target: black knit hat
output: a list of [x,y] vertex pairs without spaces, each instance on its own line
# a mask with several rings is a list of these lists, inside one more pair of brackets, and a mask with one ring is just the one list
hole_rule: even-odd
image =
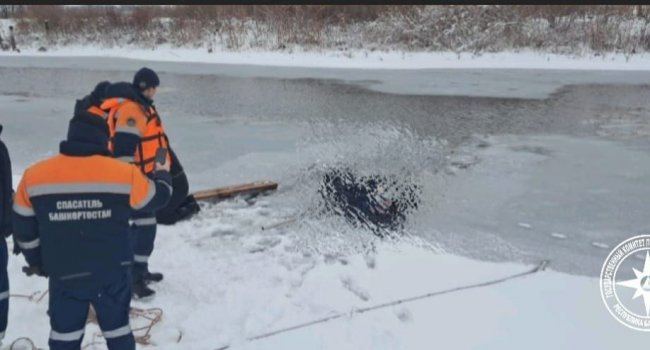
[[92,97],[101,103],[106,97],[106,90],[110,83],[109,81],[103,81],[99,83],[95,86],[95,87],[91,94]]
[[100,117],[87,113],[75,115],[70,121],[67,137],[68,141],[75,141],[87,143],[91,143],[107,147],[109,139],[109,130],[107,122]]
[[141,91],[151,87],[156,87],[160,85],[160,81],[158,75],[151,69],[146,67],[142,67],[135,75],[133,81],[133,85],[137,90]]

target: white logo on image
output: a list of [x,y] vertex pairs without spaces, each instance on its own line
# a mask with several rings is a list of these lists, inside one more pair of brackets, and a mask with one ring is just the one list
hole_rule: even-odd
[[611,315],[623,325],[636,330],[650,332],[650,235],[641,235],[627,239],[612,250],[603,264],[600,277],[600,283],[601,297]]

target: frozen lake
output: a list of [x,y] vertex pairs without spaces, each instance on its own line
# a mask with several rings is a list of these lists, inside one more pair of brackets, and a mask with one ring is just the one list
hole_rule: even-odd
[[[498,70],[367,70],[292,68],[158,62],[145,64],[160,72],[162,83],[156,102],[174,146],[187,170],[193,190],[266,178],[280,181],[280,193],[269,198],[271,209],[287,214],[315,208],[320,172],[327,164],[350,165],[361,173],[396,174],[423,184],[423,206],[408,222],[408,233],[424,238],[450,252],[488,260],[536,261],[548,257],[552,269],[596,277],[609,248],[632,235],[648,232],[647,201],[650,195],[649,91],[650,72]],[[58,142],[64,137],[75,100],[88,93],[99,80],[128,80],[143,62],[123,59],[0,57],[0,121],[4,126],[3,136],[13,156],[14,172],[20,173],[27,165],[57,151]],[[305,244],[320,245],[329,238],[325,227],[341,227],[327,218],[311,218],[304,235],[315,236]],[[363,236],[369,232],[351,232]]]

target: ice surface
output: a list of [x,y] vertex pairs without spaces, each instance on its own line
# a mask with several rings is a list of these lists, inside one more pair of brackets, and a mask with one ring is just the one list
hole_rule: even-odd
[[[85,57],[76,56],[77,51],[63,51],[61,55],[33,53],[33,55],[0,53],[0,66],[14,69],[29,68],[63,68],[78,71],[109,71],[111,77],[120,76],[119,72],[134,71],[145,65],[151,66],[159,72],[194,75],[198,81],[206,75],[241,78],[307,79],[308,78],[341,81],[390,94],[413,95],[484,96],[508,98],[546,98],[565,85],[586,84],[645,84],[650,78],[650,56],[637,56],[629,62],[620,57],[613,60],[602,58],[572,59],[560,56],[557,60],[566,61],[567,65],[555,64],[558,62],[535,59],[536,55],[514,54],[503,57],[489,54],[476,58],[465,56],[460,59],[443,55],[439,58],[436,54],[422,54],[420,66],[412,60],[402,58],[401,54],[395,56],[396,65],[370,65],[363,57],[356,60],[341,57],[336,65],[327,62],[327,54],[292,55],[280,53],[272,53],[273,60],[264,59],[265,55],[258,55],[254,53],[229,53],[209,55],[210,60],[188,62],[158,50],[154,56],[150,51],[136,51],[141,53],[134,57],[113,50],[109,51],[92,51]],[[73,89],[74,85],[60,84],[59,89]],[[231,54],[232,60],[218,60]],[[296,64],[295,59],[300,59],[305,65]],[[174,57],[174,60],[164,60],[165,57]],[[269,67],[274,61],[278,66]],[[128,80],[130,75],[124,74]]]
[[[417,214],[417,225],[434,240],[455,251],[461,250],[475,257],[501,259],[520,259],[531,262],[547,257],[554,261],[554,268],[594,276],[598,274],[609,250],[604,246],[613,247],[627,237],[634,235],[647,226],[643,212],[650,187],[642,184],[650,177],[649,156],[645,145],[640,148],[623,145],[612,141],[551,135],[525,136],[509,136],[488,137],[489,147],[479,149],[476,153],[481,160],[467,171],[450,176],[428,188],[431,204]],[[543,148],[548,152],[520,151]]]

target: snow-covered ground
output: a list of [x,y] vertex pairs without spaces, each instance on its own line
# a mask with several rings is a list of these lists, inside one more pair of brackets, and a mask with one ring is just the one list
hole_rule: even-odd
[[[166,272],[166,279],[157,285],[158,297],[149,303],[133,303],[138,308],[161,307],[164,313],[163,321],[154,327],[151,342],[160,349],[214,349],[230,343],[236,349],[429,349],[436,347],[452,349],[607,349],[645,344],[648,334],[630,330],[617,323],[607,312],[600,299],[597,279],[572,276],[548,270],[496,285],[456,292],[334,320],[252,342],[245,342],[247,338],[332,315],[395,300],[492,280],[525,271],[532,266],[480,262],[436,252],[416,242],[378,245],[376,255],[310,256],[295,248],[292,235],[283,230],[261,231],[260,226],[270,222],[262,202],[251,208],[235,203],[219,205],[213,219],[204,218],[161,231],[152,265]],[[40,302],[12,297],[8,341],[27,335],[40,347],[45,346],[48,337],[47,298]],[[14,258],[10,264],[12,292],[27,295],[46,290],[44,279],[27,279],[18,271],[23,262]],[[91,342],[99,330],[94,324],[86,328],[86,342]],[[133,326],[143,324],[143,319],[136,319]],[[100,344],[89,349],[102,349]]]
[[470,69],[474,68],[493,69],[549,69],[572,70],[613,70],[642,71],[650,70],[650,54],[627,55],[620,53],[613,53],[602,55],[587,55],[573,56],[532,51],[488,53],[477,55],[472,53],[381,51],[355,50],[335,51],[331,50],[283,51],[244,50],[238,51],[225,50],[209,52],[204,48],[175,48],[163,45],[155,49],[148,49],[124,47],[114,47],[110,48],[86,46],[68,46],[60,48],[52,48],[45,52],[39,52],[37,48],[27,48],[18,53],[7,51],[0,51],[0,56],[74,57],[105,57],[126,58],[153,61],[273,66],[286,67],[371,69],[399,69],[403,70],[424,69]]

